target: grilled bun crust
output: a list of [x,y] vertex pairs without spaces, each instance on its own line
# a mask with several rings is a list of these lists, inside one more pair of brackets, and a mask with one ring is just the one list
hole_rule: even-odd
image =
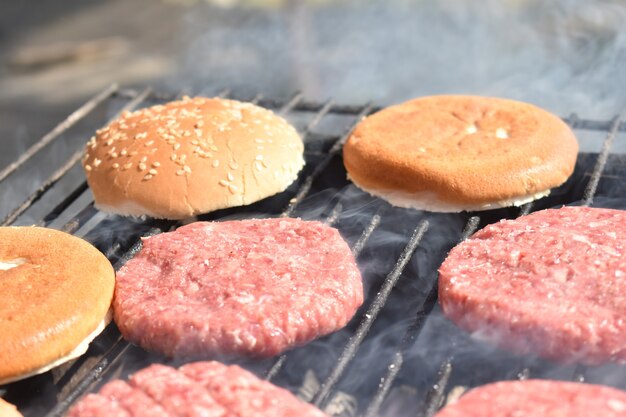
[[97,329],[101,330],[112,300],[115,281],[114,271],[107,258],[86,241],[59,231],[37,227],[1,227],[0,233],[0,334],[0,384],[20,379],[43,371],[86,350],[85,339],[94,338]]
[[158,218],[180,219],[219,209],[249,204],[283,191],[295,180],[304,163],[302,142],[295,129],[283,119],[270,111],[252,104],[223,99],[198,97],[185,99],[128,113],[98,132],[87,144],[83,165],[98,208],[124,215],[147,215]]
[[413,100],[383,110],[363,120],[352,133],[343,149],[344,163],[350,179],[360,188],[400,206],[439,211],[455,212],[467,210],[482,210],[522,204],[548,194],[550,189],[561,185],[573,173],[579,145],[572,131],[561,119],[533,105],[505,99],[469,96],[432,96]]

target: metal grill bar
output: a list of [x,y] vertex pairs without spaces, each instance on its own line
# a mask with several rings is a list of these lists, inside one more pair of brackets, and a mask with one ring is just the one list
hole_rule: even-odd
[[38,152],[59,137],[63,133],[92,111],[117,91],[119,85],[113,84],[108,87],[89,100],[71,114],[22,154],[18,158],[15,162],[11,163],[0,172],[0,182],[4,181],[7,177],[13,173]]
[[585,206],[591,205],[599,183],[601,175],[607,162],[611,147],[613,143],[614,139],[622,124],[623,115],[618,115],[613,121],[610,127],[609,132],[603,143],[603,145],[587,187],[584,194],[583,202]]
[[425,403],[426,404],[422,416],[425,417],[432,417],[444,403],[446,389],[452,373],[453,368],[452,363],[453,358],[449,358],[443,362],[438,373],[436,382],[432,389],[427,396]]
[[354,245],[352,249],[353,254],[356,259],[364,247],[367,241],[373,232],[378,226],[380,224],[381,218],[380,214],[375,214],[371,219],[367,227],[362,234],[359,239]]
[[410,258],[414,255],[413,254],[429,227],[429,222],[426,219],[417,226],[393,269],[386,278],[383,285],[366,312],[363,319],[355,333],[349,340],[331,373],[321,386],[319,391],[315,397],[313,404],[321,408],[325,403],[329,394],[339,380],[358,349],[362,341],[367,334],[372,324],[382,309],[391,291],[397,282]]
[[[379,387],[365,413],[365,417],[375,417],[378,413],[381,405],[386,397],[403,365],[405,352],[419,335],[429,314],[437,301],[438,291],[438,285],[436,280],[435,282],[421,307],[418,311],[413,321],[407,328],[401,342],[400,348],[395,354],[393,360],[387,369],[387,372],[380,382]],[[472,235],[476,230],[481,219],[477,216],[473,216],[468,221],[461,235],[460,242],[464,241]]]
[[[33,193],[19,206],[3,219],[0,226],[7,226],[13,222],[35,202],[41,198],[45,192],[46,192],[61,178],[81,159],[83,152],[81,148],[70,156],[70,158],[60,169],[56,171]],[[138,96],[124,107],[115,117],[116,117],[124,111],[132,109],[147,97],[151,90],[149,87]]]
[[316,116],[310,121],[306,128],[307,133],[311,132],[311,131],[333,107],[334,105],[334,100],[330,99],[329,98],[324,104],[321,109],[317,112]]
[[86,181],[83,181],[76,189],[72,191],[69,195],[53,208],[39,223],[40,226],[44,226],[56,218],[64,211],[89,188]]
[[[371,112],[371,105],[361,106],[361,110],[347,132],[343,135],[335,142],[325,158],[321,162],[316,165],[315,169],[305,180],[300,189],[287,208],[281,215],[281,217],[288,217],[292,215],[295,209],[309,193],[315,179],[323,172],[334,157],[338,155],[341,150],[343,145],[358,123],[362,118]],[[324,106],[319,109],[323,110]]]
[[[612,125],[612,121],[605,121],[589,119],[580,119],[574,112],[568,116],[561,119],[577,130],[602,131],[606,131],[610,129]],[[317,112],[322,109],[325,104],[324,102],[302,100],[290,110],[304,112]],[[338,104],[333,104],[332,113],[339,115],[358,115],[361,111],[363,105]],[[284,105],[284,101],[268,98],[264,98],[258,102],[261,106],[273,108],[278,108]],[[126,89],[118,89],[114,95],[118,97],[130,99],[134,97],[138,94],[136,90]],[[172,100],[175,96],[174,94],[157,92],[152,94],[148,99],[157,100]],[[371,113],[382,110],[386,106],[372,106]],[[626,124],[622,124],[617,131],[621,132],[626,132]]]
[[280,107],[280,109],[278,112],[279,115],[284,115],[293,110],[297,105],[303,98],[303,94],[300,92],[298,92],[293,95],[291,99],[287,101],[287,103]]
[[343,203],[342,205],[341,199],[333,208],[331,212],[325,220],[324,223],[327,225],[332,226],[337,220],[343,208]]

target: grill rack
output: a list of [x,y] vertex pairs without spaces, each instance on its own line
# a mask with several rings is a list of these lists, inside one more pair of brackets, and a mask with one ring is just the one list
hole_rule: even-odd
[[[380,281],[372,283],[372,288],[377,287],[348,328],[349,336],[341,339],[339,354],[322,382],[303,396],[317,406],[328,409],[335,399],[353,397],[338,395],[346,373],[354,363],[360,348],[400,280],[415,275],[417,279],[426,282],[426,288],[413,306],[411,317],[396,334],[395,344],[386,350],[389,357],[382,358],[385,372],[366,376],[377,381],[364,401],[361,394],[357,405],[338,411],[337,415],[362,415],[369,417],[379,415],[386,399],[401,375],[430,317],[436,315],[437,281],[407,270],[407,266],[415,257],[423,240],[439,231],[438,215],[401,210],[402,218],[412,227],[402,233],[401,250]],[[355,124],[363,117],[380,109],[369,104],[354,106],[337,104],[330,100],[323,102],[306,101],[300,93],[284,101],[267,99],[259,95],[250,100],[288,117],[301,113],[311,113],[312,117],[300,130],[307,147],[307,167],[295,186],[283,193],[292,197],[285,201],[284,197],[272,202],[271,207],[285,207],[280,213],[272,209],[270,214],[281,216],[304,215],[314,211],[313,217],[322,219],[330,224],[340,223],[344,212],[354,210],[352,199],[359,202],[358,210],[371,209],[352,246],[355,257],[361,255],[373,234],[381,228],[390,212],[398,211],[343,184],[342,190],[331,187],[332,197],[314,200],[313,208],[301,209],[306,204],[312,190],[325,191],[325,185],[315,186],[338,159],[343,144]],[[76,398],[111,377],[112,370],[134,348],[121,338],[113,324],[105,332],[85,356],[52,372],[52,383],[48,374],[0,388],[0,394],[24,406],[24,416],[61,416]],[[13,176],[25,171],[32,158],[51,145],[100,107],[110,107],[114,100],[122,101],[123,105],[109,120],[122,111],[173,99],[183,94],[173,95],[156,93],[149,89],[141,91],[119,89],[117,85],[112,85],[89,100],[0,172],[0,186]],[[107,226],[108,217],[94,208],[86,182],[82,180],[37,221],[38,225],[58,228],[91,240],[97,230]],[[564,119],[573,129],[607,132],[600,151],[597,155],[590,155],[577,165],[577,171],[584,170],[586,164],[592,167],[581,198],[565,198],[567,204],[578,200],[586,206],[593,203],[608,163],[618,168],[625,164],[620,157],[611,160],[611,148],[615,137],[626,128],[620,115],[609,121],[581,119],[574,113]],[[453,352],[434,362],[436,370],[428,374],[434,363],[424,366],[426,375],[417,396],[419,405],[409,415],[430,417],[441,407],[452,388],[453,373],[461,360]],[[179,222],[150,220],[131,223],[138,228],[129,239],[119,241],[115,240],[101,248],[118,269],[140,248],[139,237],[169,230],[176,227]],[[19,220],[78,165],[83,150],[80,145],[69,158],[18,205],[3,218],[1,225],[10,225]],[[479,215],[456,215],[464,224],[457,237],[440,249],[445,252],[450,246],[468,237],[480,226],[501,218],[525,215],[542,204],[527,204],[519,209],[503,209]],[[280,377],[281,372],[301,348],[287,353],[272,361],[248,362],[244,365],[280,385],[293,389],[301,385]],[[513,376],[522,379],[535,375],[536,359],[514,358],[503,353],[509,371],[514,368]],[[314,129],[330,116],[348,117],[352,120],[341,133],[321,134]],[[236,208],[201,217],[209,220],[248,214],[245,208]],[[567,370],[572,380],[586,380],[587,369],[582,366]],[[31,400],[49,390],[54,398],[41,407],[33,406]],[[216,94],[224,97],[228,96],[228,89]],[[539,367],[555,368],[540,361]],[[626,384],[622,378],[617,384]],[[336,343],[331,335],[330,344]]]

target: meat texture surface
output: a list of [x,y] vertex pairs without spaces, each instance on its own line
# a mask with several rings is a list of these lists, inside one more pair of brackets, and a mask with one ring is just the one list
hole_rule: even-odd
[[364,299],[361,276],[350,249],[337,230],[321,223],[291,219],[264,219],[220,222],[199,222],[184,226],[175,231],[144,239],[142,251],[118,272],[114,305],[115,321],[126,339],[143,347],[173,357],[208,358],[215,354],[230,354],[269,357],[343,327],[352,317]]
[[288,391],[260,379],[238,366],[227,366],[218,362],[196,362],[184,366],[179,369],[157,364],[141,370],[130,377],[129,383],[119,380],[112,381],[103,386],[99,394],[88,394],[71,408],[67,417],[98,417],[102,416],[137,417],[153,416],[174,417],[328,417],[313,406],[299,400]]
[[532,353],[557,361],[596,364],[609,361],[626,362],[626,211],[579,207],[564,207],[534,213],[515,220],[504,220],[486,227],[453,249],[440,268],[439,287],[440,302],[445,315],[461,327],[479,338],[521,354]]
[[626,392],[604,386],[578,383],[546,380],[527,380],[525,381],[510,381],[493,383],[473,389],[460,398],[458,402],[447,406],[434,417],[536,417],[540,416],[569,417],[626,417]]

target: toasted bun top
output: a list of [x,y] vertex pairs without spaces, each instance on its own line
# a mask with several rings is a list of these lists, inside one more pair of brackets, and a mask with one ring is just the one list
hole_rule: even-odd
[[252,104],[223,99],[197,97],[155,106],[124,115],[96,134],[88,143],[83,163],[96,205],[101,208],[125,215],[149,215],[154,217],[178,219],[222,208],[249,204],[282,191],[293,181],[304,164],[303,155],[303,144],[295,129],[284,120],[271,112]]
[[15,406],[5,401],[0,398],[0,416],[3,417],[22,417],[22,414],[20,413],[19,412]]
[[344,146],[344,163],[350,177],[364,188],[380,191],[397,191],[414,194],[433,193],[433,198],[442,203],[475,206],[537,194],[563,183],[573,172],[578,150],[577,142],[570,128],[559,118],[533,105],[505,99],[467,96],[434,96],[417,99],[385,109],[367,118],[358,125]]
[[110,307],[115,281],[114,271],[107,258],[86,241],[56,230],[34,227],[1,227],[0,232],[0,352],[0,381],[14,379],[20,375],[27,374],[67,355],[100,325]]

